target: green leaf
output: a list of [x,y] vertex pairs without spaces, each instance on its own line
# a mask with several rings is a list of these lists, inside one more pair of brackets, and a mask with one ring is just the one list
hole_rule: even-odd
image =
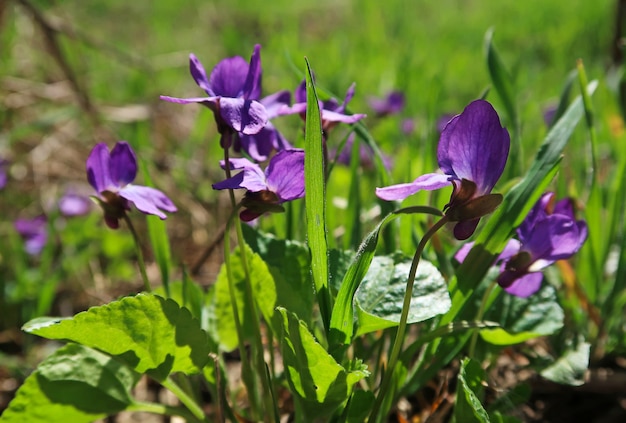
[[[355,298],[355,304],[357,311],[357,336],[378,330],[397,326],[400,320],[407,281],[411,264],[411,259],[379,256],[373,259],[368,272],[357,290]],[[451,304],[445,280],[436,267],[429,262],[422,259],[419,264],[416,275],[414,288],[407,321],[409,324],[423,321],[444,313],[448,311]]]
[[517,114],[515,104],[515,95],[512,77],[506,68],[500,56],[493,43],[493,36],[494,30],[490,27],[485,36],[485,51],[488,70],[495,89],[503,104],[506,110],[507,116],[511,124],[517,126]]
[[310,255],[308,247],[304,244],[293,240],[280,240],[273,236],[254,229],[247,225],[242,227],[245,240],[252,250],[262,258],[267,265],[276,285],[276,305],[281,306],[293,312],[306,322],[311,322],[315,299],[315,295],[311,278]]
[[439,210],[428,207],[410,207],[398,210],[388,215],[380,221],[378,225],[368,234],[362,243],[352,263],[345,274],[342,282],[332,311],[331,324],[331,329],[329,335],[329,342],[331,351],[342,345],[348,345],[351,341],[354,334],[354,317],[353,302],[354,296],[361,282],[367,273],[374,256],[379,236],[383,228],[387,223],[404,214],[425,213],[441,215]]
[[513,345],[540,336],[549,335],[554,333],[563,327],[564,312],[559,305],[556,290],[550,285],[545,282],[537,293],[527,298],[520,298],[506,293],[499,296],[489,309],[485,316],[487,320],[498,322],[503,328],[481,330],[480,335],[486,341],[495,345]]
[[76,344],[70,344],[58,350],[39,365],[35,372],[28,377],[0,419],[2,423],[18,422],[41,423],[90,422],[121,411],[133,402],[130,392],[140,376],[113,358],[95,350]]
[[209,347],[206,333],[201,329],[198,320],[193,319],[189,311],[179,306],[175,301],[150,294],[140,294],[134,297],[128,297],[103,306],[93,307],[68,319],[38,318],[27,323],[22,329],[27,332],[50,339],[67,340],[91,347],[118,357],[139,373],[149,373],[160,381],[175,371],[190,374],[199,372],[208,361]]
[[194,318],[201,320],[202,316],[202,311],[205,299],[205,295],[201,287],[192,281],[176,281],[169,284],[169,296],[166,295],[164,286],[159,287],[154,290],[153,293],[164,297],[168,297],[177,302],[180,306],[188,309]]
[[305,195],[307,226],[307,239],[311,253],[311,269],[321,315],[325,329],[329,328],[331,309],[331,299],[328,284],[328,266],[326,230],[326,206],[325,167],[323,149],[323,141],[321,117],[317,95],[310,66],[308,61],[305,57],[306,65],[306,84],[307,102],[305,132]]
[[581,342],[573,348],[568,349],[563,356],[556,360],[553,364],[541,371],[541,376],[556,383],[575,386],[581,386],[584,382],[584,375],[589,366],[590,348],[590,344],[585,342]]
[[470,423],[476,422],[479,423],[487,423],[490,421],[487,413],[481,403],[481,398],[483,394],[483,383],[486,378],[485,372],[481,367],[479,363],[469,358],[464,358],[461,363],[461,366],[458,377],[454,415],[457,422]]
[[283,332],[281,348],[288,381],[296,403],[298,414],[306,417],[306,421],[313,421],[329,416],[343,403],[350,397],[354,384],[369,375],[363,364],[353,363],[353,369],[349,371],[336,362],[334,358],[318,343],[308,329],[305,323],[301,321],[292,313],[282,308],[277,308],[280,313]]
[[[218,276],[215,286],[215,318],[217,322],[217,331],[220,347],[228,352],[234,350],[238,344],[238,336],[231,301],[228,277],[225,264],[223,265]],[[269,322],[274,312],[277,296],[274,280],[266,264],[258,254],[253,253],[250,247],[245,245],[248,268],[253,269],[250,273],[250,282],[257,305],[264,318]],[[245,274],[238,248],[236,248],[231,255],[230,259],[235,290],[234,295],[245,338],[252,341],[254,327],[252,317],[248,308],[244,307],[245,287]]]

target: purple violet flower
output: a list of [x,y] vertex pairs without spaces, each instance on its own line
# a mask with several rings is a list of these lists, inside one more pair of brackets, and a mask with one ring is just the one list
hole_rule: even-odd
[[[364,114],[355,114],[349,115],[345,113],[347,105],[354,95],[355,91],[355,84],[353,83],[347,91],[343,102],[340,105],[336,99],[330,99],[323,102],[319,102],[322,124],[322,130],[326,133],[338,123],[353,124],[367,116]],[[305,120],[306,106],[307,99],[306,96],[306,81],[303,81],[297,88],[294,93],[295,97],[295,103],[290,107],[283,107],[277,112],[281,115],[292,114],[299,114]]]
[[[346,141],[343,149],[337,154],[336,152],[336,162],[348,166],[350,165],[352,157],[352,151],[356,136],[355,133],[351,133]],[[374,154],[375,154],[370,146],[361,142],[359,144],[359,159],[362,167],[367,170],[374,170]],[[392,159],[384,154],[382,157],[383,163],[386,169],[390,169],[392,166]]]
[[[282,203],[304,197],[304,151],[299,149],[279,151],[270,161],[264,173],[259,166],[244,158],[237,158],[229,159],[230,170],[243,170],[236,175],[213,185],[215,190],[232,189],[239,189],[243,188],[248,190],[242,200],[242,205],[245,209],[240,214],[240,219],[247,222],[255,219],[265,212],[283,212]],[[224,169],[226,164],[222,160],[221,165]]]
[[454,228],[454,237],[460,240],[468,239],[475,230],[481,217],[493,211],[501,203],[502,195],[490,193],[503,172],[507,160],[510,144],[510,138],[507,130],[501,126],[499,118],[491,104],[483,100],[476,100],[469,104],[462,113],[451,119],[442,132],[438,146],[438,162],[442,173],[431,173],[423,175],[411,182],[376,189],[376,195],[383,200],[402,200],[421,190],[433,190],[452,185],[453,191],[449,202],[444,209],[451,222],[458,222]]
[[9,163],[6,159],[0,158],[0,189],[3,189],[6,185],[8,179],[7,172],[7,168]]
[[[181,104],[200,103],[211,109],[214,113],[219,133],[225,136],[238,132],[248,135],[256,134],[264,128],[268,120],[267,110],[258,100],[261,93],[261,71],[260,45],[256,45],[249,64],[242,57],[238,56],[227,58],[219,62],[208,77],[202,64],[194,55],[190,53],[190,73],[199,87],[205,90],[209,97],[187,98],[177,98],[166,96],[160,96],[162,100]],[[231,145],[223,145],[225,149]]]
[[59,200],[58,203],[59,210],[61,214],[67,217],[73,217],[85,215],[91,211],[92,203],[88,196],[79,194],[69,189]]
[[[497,279],[498,284],[507,292],[513,295],[525,298],[535,293],[540,289],[543,278],[542,270],[556,261],[569,258],[581,248],[587,237],[588,231],[586,223],[582,220],[575,220],[573,203],[571,199],[564,199],[554,203],[554,193],[550,192],[543,195],[517,229],[517,235],[519,239],[511,239],[496,260],[496,264],[500,264],[501,272]],[[454,257],[460,262],[465,259],[471,248],[473,243],[468,243],[461,248]]]
[[86,166],[88,181],[98,194],[96,198],[103,209],[106,224],[111,228],[115,229],[119,227],[119,219],[123,218],[127,210],[130,210],[130,204],[134,204],[137,209],[146,214],[156,215],[162,219],[167,219],[163,211],[174,212],[178,210],[170,199],[160,191],[154,188],[130,184],[135,180],[137,172],[137,163],[135,153],[127,142],[120,140],[110,152],[105,143],[100,143],[95,146],[87,159]]
[[392,91],[383,98],[371,97],[368,102],[370,106],[375,112],[377,116],[381,117],[386,116],[392,114],[396,114],[402,111],[405,105],[405,97],[403,93],[399,91]]
[[279,116],[279,111],[284,107],[289,107],[291,99],[291,95],[289,91],[285,90],[265,97],[259,101],[266,109],[268,121],[264,128],[257,133],[250,135],[240,133],[238,138],[235,142],[234,147],[235,151],[243,150],[255,160],[259,162],[266,160],[273,151],[280,151],[294,148],[273,125],[269,120]]
[[36,256],[40,254],[45,246],[48,238],[47,219],[45,215],[41,215],[31,219],[17,219],[14,223],[14,227],[24,241],[24,248],[27,253],[32,256]]

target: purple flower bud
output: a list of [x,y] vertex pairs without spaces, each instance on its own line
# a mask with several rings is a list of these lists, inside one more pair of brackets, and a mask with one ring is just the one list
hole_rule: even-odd
[[47,219],[45,215],[41,215],[31,219],[19,219],[14,222],[14,227],[24,241],[24,247],[26,252],[30,255],[35,256],[39,255],[45,246],[48,238],[47,223]]

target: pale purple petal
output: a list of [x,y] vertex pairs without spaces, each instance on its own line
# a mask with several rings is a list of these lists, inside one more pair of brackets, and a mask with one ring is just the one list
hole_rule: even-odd
[[103,192],[103,191],[117,188],[117,186],[113,183],[110,172],[110,154],[107,145],[104,143],[98,143],[92,150],[86,162],[86,167],[88,180],[91,186],[99,193]]
[[173,212],[177,211],[176,207],[166,195],[160,191],[154,188],[134,185],[127,185],[119,191],[119,195],[123,198],[134,204],[138,210],[146,214],[156,215],[162,219],[166,219],[167,216],[162,211]]
[[[231,169],[236,170],[241,169],[242,171],[236,175],[223,181],[213,184],[212,187],[217,190],[230,189],[239,189],[244,188],[250,190],[248,191],[256,192],[268,189],[267,186],[265,175],[259,166],[246,159],[229,159]],[[224,166],[223,161],[220,166]]]
[[292,147],[269,121],[264,128],[259,133],[252,135],[239,134],[239,138],[240,148],[256,161],[260,162],[265,161],[274,150],[281,151]]
[[278,153],[271,159],[267,169],[266,169],[268,189],[277,194],[281,202],[288,201],[303,197],[305,188],[304,173],[304,150],[284,150]]
[[474,182],[477,186],[476,196],[490,193],[495,184],[503,172],[509,152],[510,138],[507,130],[501,126],[499,118],[496,112],[488,102],[483,100],[476,100],[468,105],[462,113],[451,120],[442,132],[438,147],[438,163],[443,172],[449,175],[453,175],[460,179],[464,178]]
[[380,198],[387,201],[399,200],[403,200],[409,196],[416,193],[421,190],[433,190],[445,187],[452,184],[450,183],[449,176],[437,173],[432,173],[428,174],[424,174],[411,183],[398,184],[382,188],[376,188],[376,195]]
[[286,106],[289,107],[291,99],[291,93],[287,90],[283,90],[268,96],[267,96],[260,100],[260,102],[266,109],[267,114],[269,119],[279,116],[280,111]]
[[511,283],[511,285],[503,289],[508,293],[514,295],[518,297],[526,298],[535,293],[540,289],[543,278],[543,274],[540,272],[536,272],[523,275]]
[[366,117],[366,114],[361,114],[345,115],[345,114],[323,109],[321,112],[321,117],[323,121],[328,122],[340,122],[348,124],[352,124]]
[[381,116],[398,113],[404,108],[405,102],[405,97],[403,93],[399,91],[393,91],[383,98],[377,98],[373,97],[369,99],[369,105],[377,114]]
[[217,64],[210,75],[209,84],[216,96],[228,97],[235,98],[243,96],[244,85],[248,74],[249,66],[245,59],[239,56],[224,59]]
[[219,100],[219,109],[220,115],[225,122],[236,131],[247,135],[256,134],[264,128],[268,120],[267,114],[264,106],[256,100],[245,100],[242,98],[231,98],[221,97]]
[[113,182],[116,186],[121,187],[134,181],[137,173],[137,163],[135,153],[126,141],[120,141],[115,145],[110,154],[110,159],[109,163],[110,169],[110,175]]
[[[519,241],[514,239],[510,239],[503,250],[499,255],[496,260],[497,263],[503,260],[506,260],[518,253],[521,245]],[[473,247],[475,243],[473,242],[468,242],[463,245],[457,252],[454,257],[461,264],[466,258],[470,251]]]
[[60,199],[58,204],[59,210],[64,216],[71,217],[84,215],[88,213],[91,209],[93,203],[88,197],[74,193],[67,193]]
[[162,100],[174,103],[181,104],[200,103],[204,104],[213,110],[216,107],[219,101],[220,97],[203,97],[185,98],[181,98],[166,96],[161,95],[160,98]]
[[211,87],[205,70],[201,63],[194,54],[190,54],[189,59],[190,59],[189,64],[190,72],[193,78],[199,87],[206,91],[209,96],[215,96],[215,95]]
[[34,256],[39,255],[45,246],[47,242],[48,235],[47,230],[47,219],[43,214],[32,219],[17,219],[14,223],[14,227],[24,241],[24,248],[27,253]]
[[350,87],[348,89],[345,96],[343,103],[338,107],[337,111],[340,112],[346,111],[345,110],[348,104],[354,96],[355,93],[356,83],[352,83]]
[[253,100],[259,100],[261,93],[261,78],[262,74],[260,54],[261,45],[255,45],[253,53],[251,57],[246,79],[243,89],[243,98]]
[[461,247],[454,256],[454,257],[459,263],[463,263],[469,253],[473,247],[475,243],[473,242],[468,242],[461,246]]

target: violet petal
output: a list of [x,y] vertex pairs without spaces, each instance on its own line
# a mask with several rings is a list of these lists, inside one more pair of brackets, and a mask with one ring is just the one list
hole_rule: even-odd
[[526,274],[517,279],[509,286],[503,289],[508,293],[522,298],[526,298],[535,293],[540,289],[543,278],[543,274],[540,272],[535,272]]
[[255,45],[253,53],[251,57],[249,66],[243,89],[243,99],[258,100],[261,94],[261,80],[262,72],[260,54],[261,45]]
[[176,207],[166,195],[160,191],[154,188],[134,185],[127,185],[119,191],[119,195],[123,198],[133,203],[138,210],[146,214],[156,215],[162,219],[166,219],[167,216],[161,211],[173,212],[178,211]]
[[205,70],[201,63],[194,54],[190,54],[189,59],[189,64],[190,72],[193,78],[199,87],[203,89],[210,96],[215,96],[215,95],[211,87]]
[[110,169],[110,175],[113,182],[116,186],[121,187],[133,182],[137,173],[137,163],[134,151],[126,141],[120,141],[115,145],[110,154],[110,159],[109,163]]
[[219,96],[235,98],[243,96],[244,85],[248,74],[249,66],[245,59],[239,56],[224,59],[217,64],[211,73],[209,83],[215,95]]
[[277,194],[281,202],[288,201],[303,197],[305,189],[304,172],[304,150],[284,150],[278,153],[271,159],[266,171],[266,175],[268,189]]
[[99,193],[100,193],[106,190],[116,188],[112,180],[110,172],[110,154],[107,145],[104,143],[98,143],[92,150],[86,162],[86,167],[88,180],[91,186]]
[[403,200],[409,196],[416,193],[421,190],[435,190],[450,185],[449,176],[438,173],[432,173],[428,174],[425,174],[419,177],[414,181],[410,183],[399,184],[381,188],[376,188],[376,195],[380,198],[387,201],[399,200]]
[[220,115],[228,125],[238,132],[241,132],[247,135],[255,134],[262,130],[267,123],[268,119],[266,111],[263,105],[257,101],[253,100],[245,100],[242,98],[231,98],[221,97],[219,103],[219,107]]

